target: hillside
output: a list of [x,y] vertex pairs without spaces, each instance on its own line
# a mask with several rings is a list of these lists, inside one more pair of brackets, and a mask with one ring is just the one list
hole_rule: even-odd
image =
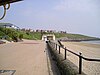
[[73,34],[69,33],[65,34],[58,33],[54,34],[57,36],[55,37],[61,40],[66,41],[66,40],[69,41],[67,40],[72,41],[86,41],[89,40],[87,41],[92,40],[100,40],[100,38],[92,37],[84,35],[78,34]]
[[84,35],[77,34],[63,33],[56,33],[58,32],[54,33],[47,33],[35,32],[31,32],[18,30],[7,28],[0,27],[0,38],[5,38],[10,41],[14,40],[13,41],[16,39],[23,39],[21,38],[25,39],[36,40],[41,40],[42,33],[43,34],[55,34],[56,38],[59,39],[59,38],[62,39],[60,38],[74,39],[98,39],[98,38],[86,36]]

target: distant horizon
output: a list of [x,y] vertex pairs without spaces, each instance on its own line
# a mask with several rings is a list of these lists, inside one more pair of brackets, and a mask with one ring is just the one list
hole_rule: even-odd
[[[79,34],[95,37],[96,37],[100,38],[100,0],[41,0],[25,0],[23,1],[11,4],[11,6],[9,10],[8,10],[6,15],[4,19],[2,20],[0,20],[0,22],[4,22],[11,23],[18,26],[18,27],[23,28],[40,29],[46,30],[49,29],[60,31],[67,31],[68,33]],[[0,18],[3,12],[3,8],[1,6],[0,9]]]

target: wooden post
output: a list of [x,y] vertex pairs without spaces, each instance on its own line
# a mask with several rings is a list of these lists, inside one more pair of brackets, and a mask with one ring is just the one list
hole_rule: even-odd
[[59,55],[60,53],[60,45],[59,47]]
[[57,49],[57,43],[56,45],[56,51]]
[[67,51],[65,46],[65,61],[66,59],[66,51]]
[[78,53],[80,54],[79,59],[79,74],[83,73],[82,72],[82,53]]

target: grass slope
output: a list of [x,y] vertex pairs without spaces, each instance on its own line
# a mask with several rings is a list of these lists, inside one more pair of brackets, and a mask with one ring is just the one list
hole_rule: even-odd
[[[23,38],[24,39],[37,40],[41,40],[41,39],[42,34],[50,34],[51,33],[43,33],[41,34],[41,32],[30,32],[18,30],[6,28],[0,28],[0,38],[6,35],[7,37],[8,35],[8,40],[12,40],[14,36],[18,38],[21,36],[19,35],[24,35],[22,36]],[[55,34],[56,38],[59,38],[66,37],[70,39],[84,39],[82,38],[87,39],[98,39],[94,37],[91,37],[83,35],[77,34],[63,33],[52,33],[51,34]]]

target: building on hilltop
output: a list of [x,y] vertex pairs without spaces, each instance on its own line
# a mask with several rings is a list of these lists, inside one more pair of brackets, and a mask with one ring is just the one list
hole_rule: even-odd
[[10,23],[0,23],[0,27],[10,28],[17,29],[21,29],[19,27]]

